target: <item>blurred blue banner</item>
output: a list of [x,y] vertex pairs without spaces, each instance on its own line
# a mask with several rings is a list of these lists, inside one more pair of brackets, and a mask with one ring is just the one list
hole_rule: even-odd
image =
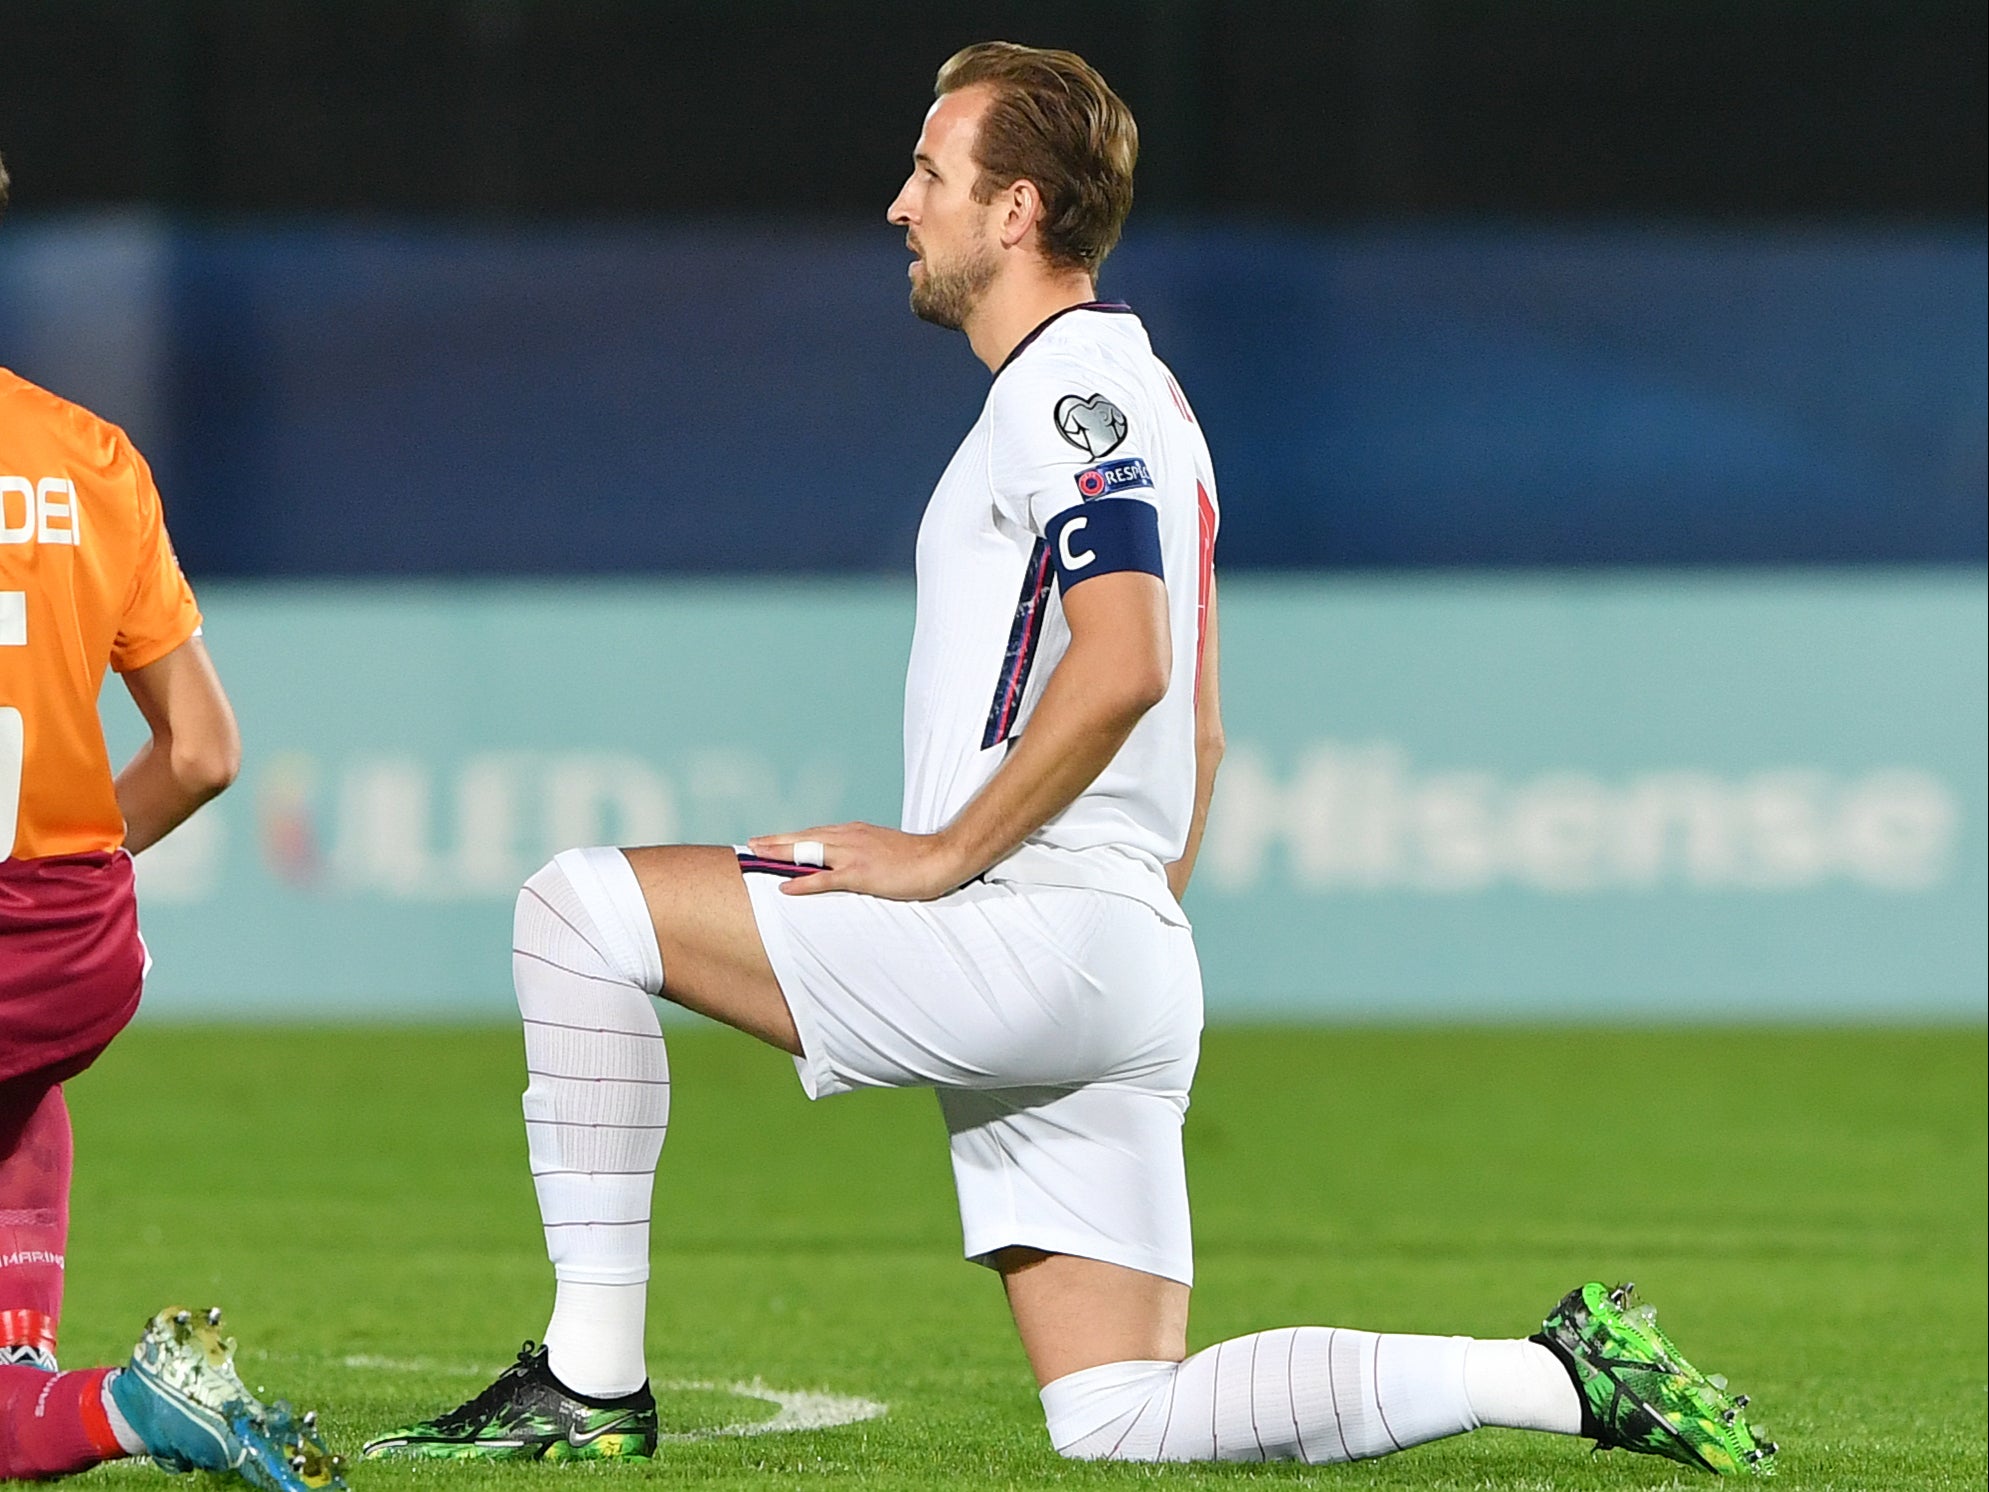
[[[904,307],[906,253],[884,224],[499,230],[333,226],[199,227],[110,219],[11,223],[0,237],[0,361],[126,424],[159,467],[179,547],[196,575],[904,572],[921,503],[983,399],[987,377],[958,336],[918,324]],[[1981,228],[1715,232],[1640,230],[1287,231],[1135,225],[1103,283],[1141,311],[1208,428],[1225,500],[1226,567],[1981,561],[1985,554],[1985,431],[1989,429],[1989,264]]]
[[[1230,580],[1223,589],[1222,677],[1230,744],[1190,905],[1214,1016],[1310,1019],[1982,1019],[1989,978],[1984,575],[1978,571],[1791,577]],[[897,821],[901,694],[912,598],[902,584],[850,582],[207,587],[208,640],[244,720],[248,765],[238,786],[139,861],[145,932],[158,963],[146,1002],[153,1015],[508,1017],[510,904],[521,880],[558,849],[592,842],[719,841],[853,817]],[[111,685],[114,745],[137,741],[135,714]]]

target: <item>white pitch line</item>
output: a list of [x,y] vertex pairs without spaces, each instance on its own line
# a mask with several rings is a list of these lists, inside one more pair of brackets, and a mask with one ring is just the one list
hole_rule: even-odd
[[497,1371],[485,1364],[450,1362],[420,1358],[399,1358],[367,1354],[356,1354],[340,1358],[340,1364],[348,1369],[412,1373],[437,1373],[469,1377],[490,1376]]
[[888,1411],[888,1405],[859,1397],[836,1395],[817,1391],[777,1389],[757,1379],[726,1384],[700,1380],[673,1380],[653,1385],[659,1391],[709,1391],[726,1392],[775,1404],[778,1411],[770,1418],[664,1435],[663,1440],[691,1441],[728,1436],[752,1436],[789,1431],[827,1428],[879,1418]]
[[[725,1392],[774,1404],[777,1412],[769,1418],[732,1423],[693,1431],[666,1433],[660,1438],[667,1441],[694,1441],[714,1438],[754,1436],[791,1431],[827,1428],[879,1418],[889,1410],[887,1404],[855,1396],[837,1395],[819,1391],[779,1389],[757,1379],[724,1383],[711,1380],[663,1380],[651,1385],[655,1392],[688,1391]],[[450,1363],[429,1359],[356,1354],[339,1359],[347,1369],[412,1373],[443,1373],[467,1377],[485,1376],[491,1371],[486,1365]]]

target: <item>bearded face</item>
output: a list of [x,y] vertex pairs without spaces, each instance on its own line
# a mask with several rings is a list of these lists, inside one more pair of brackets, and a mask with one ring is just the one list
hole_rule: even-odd
[[910,305],[915,315],[928,322],[950,330],[960,330],[995,277],[999,263],[996,247],[990,239],[976,236],[949,257],[938,256],[928,247],[922,250],[918,271],[911,280]]

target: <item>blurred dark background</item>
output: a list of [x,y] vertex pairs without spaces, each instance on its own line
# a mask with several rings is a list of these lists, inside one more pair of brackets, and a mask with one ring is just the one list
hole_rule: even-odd
[[1143,127],[1137,208],[1102,289],[1136,304],[1209,426],[1225,497],[1224,564],[1260,567],[1982,563],[1985,547],[1985,6],[1955,1],[1097,0],[1093,4],[753,0],[0,0],[0,146],[15,177],[13,216],[0,234],[0,360],[126,423],[157,466],[183,555],[196,574],[904,572],[920,504],[986,387],[961,343],[905,314],[902,247],[880,217],[902,176],[937,64],[962,43],[994,35],[1081,50],[1127,96]]
[[1075,48],[1099,66],[1135,108],[1144,136],[1142,208],[1313,222],[1379,217],[1659,215],[1717,221],[1981,217],[1985,203],[1985,6],[1973,0],[1174,0],[864,0],[5,0],[0,5],[0,138],[37,205],[147,202],[195,212],[469,213],[510,219],[693,213],[870,212],[887,201],[938,62],[961,44],[995,35]]

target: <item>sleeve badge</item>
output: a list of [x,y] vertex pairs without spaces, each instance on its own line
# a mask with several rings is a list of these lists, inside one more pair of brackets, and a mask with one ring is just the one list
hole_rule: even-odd
[[1062,438],[1094,461],[1100,460],[1124,442],[1129,428],[1127,417],[1114,403],[1101,394],[1093,393],[1088,398],[1069,394],[1058,401],[1054,410],[1055,423]]

